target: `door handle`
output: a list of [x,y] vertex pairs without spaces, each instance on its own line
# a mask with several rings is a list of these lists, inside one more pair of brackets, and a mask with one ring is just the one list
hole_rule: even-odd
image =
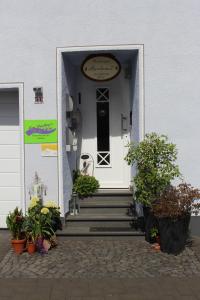
[[126,133],[128,129],[127,126],[127,117],[122,114],[121,115],[121,129],[122,135],[125,131]]

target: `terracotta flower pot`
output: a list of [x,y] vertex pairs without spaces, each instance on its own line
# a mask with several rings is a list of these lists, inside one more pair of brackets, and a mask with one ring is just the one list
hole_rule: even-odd
[[12,242],[11,240],[12,246],[16,254],[19,254],[23,253],[25,246],[26,239],[18,240],[14,240],[13,238]]
[[160,236],[158,236],[160,235],[156,236],[156,241],[160,246]]
[[36,252],[36,247],[35,243],[31,242],[29,242],[27,246],[27,250],[29,254],[34,254],[32,253]]

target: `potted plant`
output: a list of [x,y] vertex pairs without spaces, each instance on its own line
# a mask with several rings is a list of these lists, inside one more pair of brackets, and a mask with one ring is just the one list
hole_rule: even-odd
[[55,222],[55,218],[59,224],[62,221],[58,221],[58,216],[60,216],[60,211],[56,212],[54,211],[59,209],[55,207],[56,206],[50,208],[43,206],[41,202],[38,198],[35,197],[31,199],[31,202],[28,211],[29,221],[30,219],[32,224],[31,226],[32,230],[34,227],[34,232],[36,248],[41,253],[46,253],[51,245],[51,240],[54,235],[55,237],[55,232],[53,228],[53,226],[57,228],[58,224],[56,223]]
[[33,254],[36,250],[37,231],[37,224],[33,218],[31,216],[27,215],[25,218],[24,227],[27,242],[26,247],[29,254]]
[[85,175],[79,175],[75,181],[73,188],[73,191],[78,194],[79,198],[84,198],[92,195],[99,187],[99,183],[97,179],[93,176]]
[[149,241],[152,243],[156,243],[160,244],[160,240],[158,228],[156,227],[152,227],[150,231],[151,240]]
[[125,158],[129,165],[136,164],[137,172],[133,179],[134,185],[135,186],[134,197],[135,201],[142,204],[144,213],[145,225],[145,237],[147,241],[150,241],[150,231],[152,227],[157,226],[157,221],[151,213],[150,209],[152,204],[157,198],[164,189],[169,185],[172,180],[180,175],[179,169],[175,162],[177,157],[177,153],[176,146],[173,144],[168,142],[168,138],[164,135],[159,135],[155,133],[149,133],[151,134],[146,134],[144,140],[138,144],[134,143],[129,144],[128,148],[128,152]]
[[152,211],[158,221],[159,227],[160,238],[160,242],[161,250],[164,252],[177,255],[185,248],[186,243],[189,233],[189,229],[190,217],[192,212],[196,214],[199,212],[200,204],[195,204],[195,200],[200,198],[200,190],[194,188],[189,184],[185,183],[181,183],[176,187],[170,186],[162,192],[156,200],[152,205]]
[[23,229],[24,221],[24,217],[21,209],[20,211],[17,206],[12,213],[11,211],[6,219],[7,226],[10,231],[11,231],[12,237],[11,243],[15,252],[15,253],[20,254],[24,251],[25,243],[26,242],[25,235]]
[[59,207],[57,205],[54,201],[50,200],[49,199],[46,203],[45,201],[44,207],[48,208],[50,212],[51,216],[51,226],[54,232],[56,232],[58,230],[62,230],[62,223],[60,215],[61,214],[60,211]]

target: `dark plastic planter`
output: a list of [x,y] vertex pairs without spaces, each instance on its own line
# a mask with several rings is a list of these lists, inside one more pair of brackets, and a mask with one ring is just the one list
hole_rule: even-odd
[[161,251],[171,254],[177,255],[183,251],[185,247],[189,232],[190,215],[185,215],[185,216],[177,218],[178,219],[168,218],[158,218],[160,237],[160,243]]

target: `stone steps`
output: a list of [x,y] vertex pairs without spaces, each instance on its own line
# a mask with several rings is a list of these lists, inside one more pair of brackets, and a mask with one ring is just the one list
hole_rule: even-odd
[[123,190],[100,190],[91,197],[84,199],[80,199],[80,213],[77,215],[69,215],[66,217],[65,224],[63,231],[56,233],[60,236],[80,236],[84,237],[88,236],[93,237],[97,236],[101,237],[118,236],[137,236],[143,235],[143,232],[135,229],[134,225],[138,218],[133,214],[131,214],[133,206],[132,201],[132,194],[127,190]]

